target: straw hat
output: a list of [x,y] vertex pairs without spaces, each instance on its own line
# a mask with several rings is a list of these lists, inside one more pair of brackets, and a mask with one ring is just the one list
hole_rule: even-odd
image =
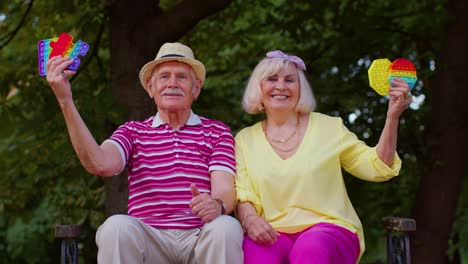
[[206,71],[203,63],[195,59],[194,55],[192,51],[189,47],[177,42],[175,43],[166,43],[162,45],[159,51],[154,60],[144,65],[141,70],[139,74],[140,81],[143,87],[146,91],[146,86],[147,80],[151,77],[154,67],[163,62],[172,61],[179,61],[187,64],[192,67],[194,71],[197,78],[203,83],[205,79]]

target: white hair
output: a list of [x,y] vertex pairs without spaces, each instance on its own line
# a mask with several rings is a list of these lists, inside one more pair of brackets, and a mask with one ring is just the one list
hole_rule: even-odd
[[312,91],[311,85],[308,82],[303,70],[299,68],[292,62],[283,58],[263,58],[254,69],[250,77],[243,96],[242,105],[243,110],[251,114],[255,114],[264,112],[261,99],[262,94],[261,89],[261,81],[268,77],[277,74],[280,70],[285,69],[290,65],[296,67],[298,71],[299,83],[300,90],[299,91],[299,99],[295,108],[297,112],[307,113],[315,110],[316,106],[316,101]]

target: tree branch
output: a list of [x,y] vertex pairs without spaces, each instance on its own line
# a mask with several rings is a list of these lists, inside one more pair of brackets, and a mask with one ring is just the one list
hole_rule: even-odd
[[149,21],[154,28],[158,28],[162,34],[172,35],[175,40],[181,37],[193,28],[200,20],[221,10],[227,7],[233,0],[206,0],[202,1],[196,0],[185,0],[170,10],[156,17]]
[[29,4],[20,22],[16,28],[10,32],[9,32],[4,36],[1,39],[0,37],[0,41],[5,41],[4,43],[0,45],[0,50],[6,46],[16,35],[25,22],[27,17],[31,10],[33,5],[34,0],[30,0]]
[[[83,69],[87,67],[93,58],[94,57],[96,57],[98,61],[99,65],[102,65],[98,56],[98,52],[100,43],[104,32],[106,23],[102,23],[100,26],[98,33],[96,36],[95,40],[93,43],[90,56],[86,60],[83,64],[81,68]],[[73,81],[78,76],[81,71],[80,69],[73,77],[72,77],[70,81]],[[107,19],[104,19],[104,21],[107,21]]]

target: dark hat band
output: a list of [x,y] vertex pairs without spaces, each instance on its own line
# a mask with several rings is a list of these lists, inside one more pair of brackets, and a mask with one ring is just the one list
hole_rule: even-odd
[[168,54],[163,56],[159,57],[161,58],[172,57],[185,57],[185,56],[177,54]]

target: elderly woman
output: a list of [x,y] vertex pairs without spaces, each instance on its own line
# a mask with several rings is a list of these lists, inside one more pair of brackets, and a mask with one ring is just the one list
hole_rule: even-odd
[[401,167],[401,161],[396,153],[397,131],[400,116],[412,100],[408,95],[409,91],[408,83],[400,79],[394,79],[389,93],[390,97],[386,122],[377,146],[369,147],[345,127],[341,119],[314,112],[316,104],[311,88],[304,74],[306,68],[304,63],[300,58],[277,51],[273,51],[260,61],[254,70],[247,85],[243,99],[243,109],[250,114],[266,112],[266,119],[242,130],[236,136],[236,157],[237,167],[236,184],[238,204],[237,213],[246,234],[243,244],[245,263],[357,263],[364,250],[364,241],[362,225],[348,197],[341,171],[342,167],[354,176],[370,181],[385,181],[397,176]]

